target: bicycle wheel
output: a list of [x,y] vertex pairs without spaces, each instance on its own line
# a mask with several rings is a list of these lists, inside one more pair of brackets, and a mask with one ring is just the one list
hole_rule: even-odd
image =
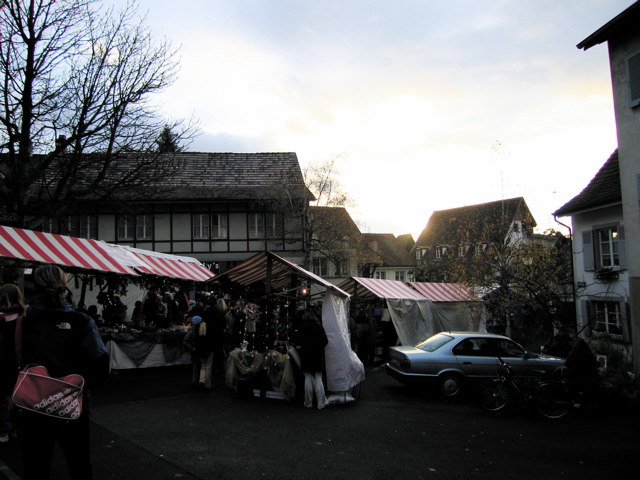
[[507,384],[500,380],[497,379],[492,381],[483,387],[480,393],[480,403],[483,408],[488,411],[498,411],[505,407],[509,400],[509,390]]
[[571,404],[569,393],[565,386],[559,383],[545,383],[538,386],[534,393],[534,400],[537,411],[542,415],[548,418],[555,419],[563,417],[569,411]]

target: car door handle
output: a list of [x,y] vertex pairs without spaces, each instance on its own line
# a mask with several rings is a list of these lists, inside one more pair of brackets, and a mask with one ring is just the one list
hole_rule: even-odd
[[470,362],[463,362],[463,365],[471,365],[474,363]]

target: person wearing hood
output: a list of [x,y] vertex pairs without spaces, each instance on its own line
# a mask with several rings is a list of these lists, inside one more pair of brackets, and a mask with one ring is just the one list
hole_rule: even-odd
[[325,330],[315,314],[310,311],[303,311],[301,321],[297,333],[297,341],[296,341],[301,359],[301,370],[304,376],[304,406],[310,409],[313,405],[313,399],[315,393],[317,408],[322,410],[328,403],[325,392],[322,376],[324,361],[324,350],[328,342]]
[[[214,327],[210,325],[202,317],[197,315],[192,318],[192,323],[193,337],[189,340],[189,344],[192,345],[192,355],[196,355],[200,366],[199,370],[198,385],[205,392],[211,391],[212,387],[212,379],[215,332]],[[194,377],[195,375],[195,366],[194,368]]]
[[196,347],[196,336],[197,326],[203,319],[199,316],[194,316],[191,320],[191,326],[188,330],[184,338],[183,343],[185,350],[190,353],[192,365],[192,387],[197,388],[199,387],[200,372],[201,366],[201,358],[198,353]]
[[[106,380],[109,372],[109,354],[102,341],[94,320],[90,317],[73,309],[67,296],[67,276],[59,267],[52,265],[42,265],[35,270],[33,276],[36,294],[30,301],[22,325],[22,352],[21,365],[36,364],[46,367],[51,377],[60,377],[72,374],[79,374],[85,379],[83,412],[79,418],[69,422],[24,410],[18,410],[18,429],[20,437],[25,480],[41,480],[50,478],[52,458],[56,441],[66,457],[70,480],[90,480],[94,478],[90,457],[90,426],[89,417],[91,404],[90,389]],[[34,461],[36,451],[38,460]]]

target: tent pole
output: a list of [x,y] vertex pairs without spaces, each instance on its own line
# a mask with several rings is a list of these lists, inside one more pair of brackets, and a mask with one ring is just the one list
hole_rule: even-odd
[[266,295],[270,295],[271,293],[272,287],[271,283],[272,276],[273,260],[271,256],[267,255],[267,261],[266,276],[265,283],[266,281],[265,290]]
[[358,298],[358,283],[354,278],[354,289],[353,302],[350,302],[351,315],[355,318],[357,313],[356,310],[356,306]]

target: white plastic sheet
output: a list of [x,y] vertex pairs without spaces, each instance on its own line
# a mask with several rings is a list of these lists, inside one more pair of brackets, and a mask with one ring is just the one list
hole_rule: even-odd
[[346,392],[363,381],[365,377],[364,366],[355,353],[351,348],[348,326],[349,299],[335,294],[327,289],[323,302],[322,321],[328,340],[328,344],[325,349],[325,355],[327,382],[327,390],[334,392]]
[[386,302],[401,345],[414,345],[439,332],[450,330],[445,314],[429,300],[391,299],[387,299]]

